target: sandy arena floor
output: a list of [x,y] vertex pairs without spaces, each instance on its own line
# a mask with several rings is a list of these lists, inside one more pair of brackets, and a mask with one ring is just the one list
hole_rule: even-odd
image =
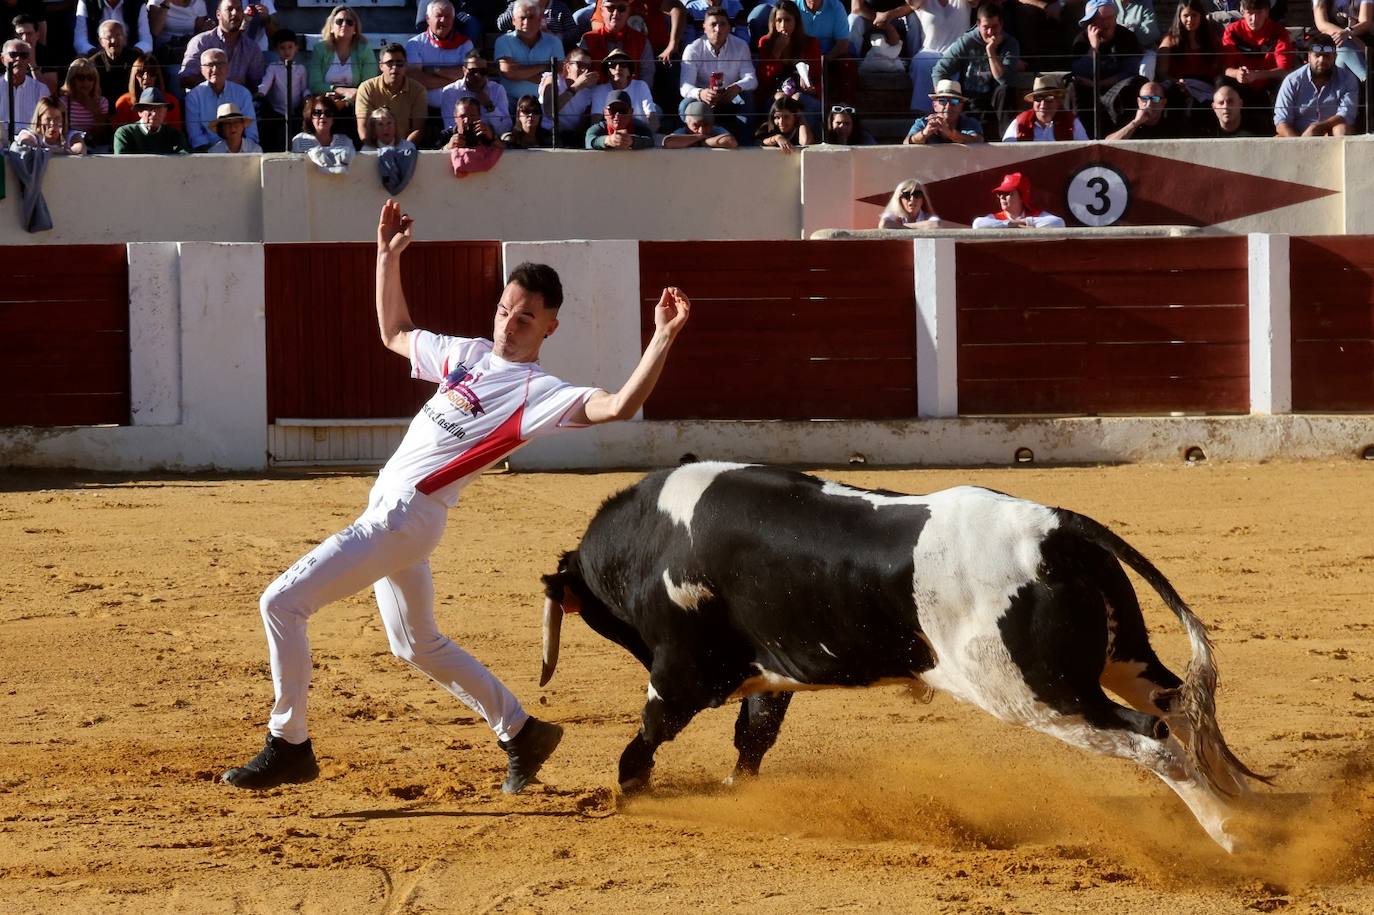
[[[1157,563],[1213,629],[1221,657],[1220,720],[1240,757],[1280,779],[1246,816],[1252,851],[1230,858],[1215,848],[1166,786],[1126,763],[1089,756],[941,697],[923,706],[901,688],[799,695],[760,781],[731,791],[719,786],[733,762],[733,706],[705,713],[659,754],[654,795],[619,806],[611,789],[617,755],[636,727],[646,676],[625,653],[570,619],[557,678],[539,690],[539,577],[576,538],[601,499],[639,475],[488,474],[471,487],[433,561],[445,630],[501,674],[536,713],[569,726],[542,784],[513,799],[497,793],[505,759],[475,716],[390,655],[369,593],[327,608],[314,621],[313,735],[324,773],[316,783],[255,795],[215,784],[215,775],[258,750],[271,695],[256,596],[277,573],[363,507],[371,476],[347,474],[215,479],[6,474],[0,496],[0,893],[5,911],[466,912],[1093,912],[1374,912],[1374,539],[1369,532],[1374,463],[1349,463],[943,471],[833,471],[847,482],[917,492],[970,481],[1085,512],[1112,526]],[[1187,645],[1177,624],[1152,594],[1142,596],[1157,648],[1180,671]]]

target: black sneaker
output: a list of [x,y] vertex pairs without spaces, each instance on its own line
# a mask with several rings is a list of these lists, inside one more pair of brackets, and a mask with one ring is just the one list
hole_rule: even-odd
[[534,778],[542,765],[556,749],[564,733],[561,726],[531,717],[513,740],[498,742],[509,756],[507,776],[501,787],[502,792],[510,794],[519,793]]
[[303,783],[313,781],[320,773],[309,739],[298,745],[289,743],[285,739],[268,734],[264,748],[252,760],[240,767],[231,768],[222,774],[220,781],[239,788],[260,790],[272,788],[287,783]]

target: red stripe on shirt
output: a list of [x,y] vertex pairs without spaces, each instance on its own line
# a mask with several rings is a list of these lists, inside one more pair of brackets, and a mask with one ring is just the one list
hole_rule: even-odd
[[477,472],[495,462],[524,443],[520,435],[524,409],[527,402],[530,382],[527,376],[525,399],[515,411],[485,438],[471,448],[419,481],[416,487],[417,491],[427,494],[431,494],[466,476]]

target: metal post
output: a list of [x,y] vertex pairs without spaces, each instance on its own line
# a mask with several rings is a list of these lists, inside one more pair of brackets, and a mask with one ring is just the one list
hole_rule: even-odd
[[1099,86],[1099,57],[1097,48],[1091,48],[1092,76],[1092,97],[1093,121],[1093,138],[1099,141],[1102,137],[1100,126],[1100,112],[1101,106]]
[[560,77],[559,70],[560,60],[550,57],[551,88],[551,111],[550,116],[552,123],[551,137],[553,148],[558,148],[559,144],[558,95],[557,83]]
[[286,73],[286,106],[287,110],[284,115],[285,120],[283,128],[284,138],[283,150],[289,152],[291,145],[291,108],[293,97],[293,79],[294,59],[284,61]]
[[5,65],[5,79],[8,98],[6,143],[12,142],[15,137],[15,89],[13,83],[13,76],[16,64],[11,62]]

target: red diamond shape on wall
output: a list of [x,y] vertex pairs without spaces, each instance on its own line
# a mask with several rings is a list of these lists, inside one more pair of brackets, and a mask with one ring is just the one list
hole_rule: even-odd
[[[1174,225],[1207,226],[1333,195],[1338,191],[1133,151],[1123,147],[1097,144],[1036,157],[925,184],[935,210],[944,218],[967,225],[976,217],[996,209],[991,190],[1006,173],[1019,171],[1029,178],[1034,189],[1035,205],[1064,217],[1068,225],[1081,225],[1067,205],[1066,193],[1071,177],[1086,167],[1097,165],[1111,167],[1126,180],[1130,199],[1116,225]],[[885,207],[891,191],[862,198],[863,202]]]

